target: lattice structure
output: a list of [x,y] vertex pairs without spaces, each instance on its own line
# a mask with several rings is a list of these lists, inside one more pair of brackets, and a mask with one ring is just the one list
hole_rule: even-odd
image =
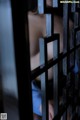
[[[79,86],[80,84],[79,79],[79,75],[77,72],[74,76],[72,72],[72,71],[75,65],[75,59],[80,69],[80,18],[80,5],[78,4],[71,4],[69,7],[69,4],[63,4],[63,44],[64,48],[62,54],[60,54],[60,38],[59,34],[54,34],[54,30],[52,26],[54,26],[54,10],[55,12],[59,8],[60,4],[58,0],[53,0],[52,2],[52,6],[48,8],[46,5],[46,0],[38,0],[38,10],[39,14],[45,14],[46,16],[46,31],[47,35],[44,39],[40,38],[39,42],[40,52],[40,66],[31,71],[30,66],[30,58],[29,39],[28,35],[29,31],[28,24],[28,18],[25,16],[29,16],[25,13],[29,11],[28,7],[30,6],[30,2],[32,2],[32,0],[23,0],[19,1],[15,0],[11,0],[12,15],[14,38],[14,45],[13,45],[15,49],[16,71],[17,75],[18,91],[18,95],[19,111],[20,120],[27,120],[28,117],[31,120],[33,120],[32,106],[31,87],[31,80],[35,79],[36,77],[40,75],[41,77],[41,81],[42,101],[42,109],[43,113],[42,116],[42,120],[48,120],[48,100],[47,96],[48,90],[47,91],[48,81],[48,69],[52,67],[53,67],[53,82],[54,110],[54,116],[53,120],[68,120],[67,113],[70,114],[70,120],[76,120],[80,119],[80,90]],[[71,38],[69,41],[69,32],[68,34],[69,26],[69,15],[70,11],[73,15],[74,25],[73,31],[71,33]],[[51,41],[53,45],[53,57],[52,59],[48,61],[47,56],[47,46]],[[59,79],[60,77],[61,70],[60,68],[62,65],[62,70],[65,77],[65,79],[64,77],[61,83]],[[26,19],[27,29],[27,38],[25,36],[25,21]],[[61,96],[59,94],[60,88],[62,88],[62,92]],[[9,2],[11,2],[9,0],[5,0]],[[60,101],[59,97],[61,97],[61,101]],[[23,49],[21,49],[22,47],[23,45]],[[27,39],[27,43],[26,40],[26,38]]]
[[[42,120],[48,120],[48,106],[47,89],[48,83],[47,85],[48,75],[48,69],[51,67],[53,67],[53,81],[54,105],[54,120],[58,120],[62,119],[63,120],[67,120],[69,119],[67,113],[70,114],[70,118],[71,120],[75,119],[78,119],[79,115],[79,93],[79,75],[77,74],[74,75],[75,78],[73,79],[71,75],[72,73],[72,71],[75,65],[75,58],[79,66],[79,60],[80,42],[79,36],[80,34],[80,27],[79,16],[80,18],[79,12],[80,10],[79,5],[73,4],[72,3],[70,7],[69,4],[63,4],[63,43],[64,49],[62,54],[61,57],[59,56],[60,52],[59,38],[59,34],[53,34],[53,30],[54,31],[52,27],[54,23],[53,24],[54,11],[58,9],[59,9],[59,1],[55,0],[52,1],[52,6],[51,8],[47,8],[46,5],[46,1],[40,0],[38,0],[38,8],[39,14],[46,14],[46,25],[47,37],[43,39],[41,37],[40,42],[40,56],[41,66],[32,71],[32,78],[34,78],[39,75],[41,74],[41,85],[43,100],[43,113]],[[47,44],[53,41],[53,59],[49,61],[47,59]],[[74,23],[74,27],[72,33],[71,33],[72,38],[69,40],[69,15],[70,11],[73,15]],[[64,75],[66,75],[66,77],[65,84],[62,83],[60,84],[59,76],[60,74],[60,61],[62,62],[63,70],[62,70]],[[59,98],[59,92],[61,88],[61,84],[63,84],[62,97],[62,104],[58,104],[60,103]],[[77,114],[77,118],[76,117]]]

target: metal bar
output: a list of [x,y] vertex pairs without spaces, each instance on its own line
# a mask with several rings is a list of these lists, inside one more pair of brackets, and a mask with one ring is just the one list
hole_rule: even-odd
[[63,47],[64,51],[63,49],[64,53],[68,51],[69,49],[69,42],[68,41],[69,35],[68,31],[69,27],[69,19],[68,8],[68,4],[63,4],[63,45],[64,49]]
[[70,68],[73,67],[74,67],[74,53],[73,51],[70,55]]
[[78,24],[80,27],[80,13],[77,14],[79,14],[78,19]]
[[56,8],[58,7],[58,0],[52,0],[52,6]]
[[78,66],[78,70],[80,71],[80,48],[79,48],[75,51],[77,51],[76,57]]
[[[75,27],[78,26],[78,14],[76,13],[74,13],[74,38],[73,36],[74,44],[74,48],[75,48],[77,44],[77,39],[79,39],[75,36],[77,36],[77,32],[75,32]],[[73,89],[73,104],[75,104],[77,100],[77,98],[76,94],[75,94],[78,81],[76,77],[77,77],[76,74],[76,72],[74,76]],[[74,64],[77,64],[76,54],[76,50],[74,50]],[[74,118],[74,114],[75,116],[76,111],[74,111],[73,116]],[[72,106],[72,110],[74,110],[74,106]],[[75,7],[75,12],[76,10],[76,5]],[[76,61],[75,62],[75,60],[76,60]],[[76,109],[76,108],[75,107],[75,109]]]
[[80,43],[80,31],[77,31],[76,36],[76,45],[79,45]]
[[[59,68],[58,63],[54,65],[53,68],[53,90],[54,96],[53,94],[54,98],[54,117],[58,114],[59,110],[59,75],[58,70]],[[54,60],[59,57],[59,40],[55,40],[53,43],[53,60]]]
[[[69,31],[68,33],[69,25],[69,10],[68,12],[69,8],[68,4],[63,4],[63,53],[67,53],[66,52],[68,53],[70,48],[69,38],[68,40],[69,36]],[[68,74],[69,64],[69,56],[66,56],[63,60],[63,74],[66,75]],[[67,92],[66,88],[64,89],[63,90],[63,100],[66,104],[67,100]],[[67,120],[67,109],[63,115],[62,119],[65,120]],[[67,80],[68,80],[68,79],[67,78]]]
[[54,8],[50,6],[51,7],[46,7],[45,12],[46,14],[50,14],[53,15],[54,11],[56,8]]
[[[48,113],[48,95],[47,97],[48,89],[47,90],[48,82],[48,72],[47,67],[44,73],[40,75],[41,82],[41,86],[42,98],[42,120],[48,120],[49,119],[48,116],[49,118]],[[45,44],[45,40],[41,38],[40,38],[39,42],[40,46],[40,64],[44,64],[46,68],[47,62],[47,44]]]
[[53,77],[54,81],[53,79],[54,91],[53,89],[54,95],[54,117],[58,114],[59,106],[59,100],[58,96],[59,98],[58,93],[58,65],[57,64],[53,66]]
[[47,38],[45,38],[45,42],[47,43],[57,40],[55,39],[59,39],[59,34],[52,34],[52,36],[50,36]]
[[[18,89],[18,96],[19,112],[20,120],[27,120],[28,117],[31,120],[33,120],[32,102],[32,96],[31,83],[31,79],[30,75],[31,77],[30,70],[31,72],[30,65],[30,59],[29,42],[29,37],[28,30],[29,32],[28,25],[28,15],[26,15],[28,11],[27,12],[28,7],[28,5],[27,7],[29,1],[21,0],[22,1],[11,0],[12,14],[13,23],[14,39],[15,56],[16,68],[17,79]],[[26,31],[26,36],[25,33],[25,28],[27,32]],[[25,4],[26,2],[26,6]],[[21,49],[22,48],[24,49]]]
[[38,0],[38,12],[39,14],[43,14],[44,12],[44,0]]
[[[51,14],[51,20],[52,24],[51,31],[51,35],[53,35],[54,31],[54,16],[55,15]],[[54,39],[55,39],[55,38],[54,37]]]
[[[72,5],[71,8],[71,12],[76,12],[76,4],[74,2],[70,5]],[[71,0],[74,1],[76,0]]]
[[76,11],[74,14],[74,19],[75,27],[79,26],[78,25],[78,13]]
[[46,14],[46,33],[47,37],[51,36],[51,14]]
[[[70,52],[63,54],[63,56],[60,57],[60,59],[56,59],[56,60],[54,60],[52,59],[48,61],[48,64],[47,64],[47,69],[49,69],[52,66],[59,62],[58,61],[62,60],[63,59],[64,60],[64,65],[63,65],[64,67],[63,67],[63,73],[64,73],[64,75],[68,75],[66,74],[66,67],[67,67],[66,61],[65,61],[67,58],[66,59],[67,55],[70,55],[71,53],[74,52],[74,50],[78,49],[80,47],[80,45],[76,46],[76,47],[70,50]],[[36,68],[36,69],[33,70],[31,73],[31,79],[35,79],[35,77],[39,76],[42,73],[45,71],[45,67],[44,64]],[[69,69],[69,72],[70,72],[70,69]],[[65,59],[65,60],[64,59]]]

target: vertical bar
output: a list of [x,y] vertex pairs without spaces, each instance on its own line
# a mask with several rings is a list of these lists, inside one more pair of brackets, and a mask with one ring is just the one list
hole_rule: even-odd
[[74,53],[73,51],[70,55],[70,68],[74,66]]
[[44,0],[38,0],[38,12],[39,14],[43,14],[44,12]]
[[76,56],[78,67],[78,71],[80,71],[80,48],[78,48],[77,51],[77,55]]
[[47,37],[51,36],[51,14],[46,14],[46,33]]
[[[73,6],[75,7],[74,11],[74,39],[73,37],[74,43],[74,48],[76,48],[77,42],[78,38],[76,37],[77,35],[75,29],[76,26],[78,26],[78,13],[75,13],[76,11],[76,4]],[[76,102],[77,97],[76,99],[77,96],[75,94],[76,89],[78,81],[76,71],[74,76],[76,77],[74,77],[73,90],[73,104],[77,103]],[[75,68],[77,64],[76,53],[76,49],[74,51],[74,60]],[[74,116],[76,112],[77,111],[74,111],[73,116],[74,118]],[[72,106],[72,110],[74,110],[74,106]],[[75,60],[76,60],[76,61],[75,62]]]
[[80,32],[79,30],[76,34],[76,45],[80,45]]
[[74,47],[73,36],[73,29],[70,33],[70,50]]
[[[75,76],[75,90],[76,90],[80,89],[78,87],[79,81],[78,72],[78,68],[76,68],[76,69],[75,73],[76,71]],[[76,59],[76,63],[74,64],[78,65],[77,62],[78,64],[77,60],[79,59]],[[77,56],[77,52],[76,50],[76,54]],[[77,67],[76,65],[75,67]]]
[[59,98],[58,93],[58,65],[57,64],[53,66],[53,77],[54,81],[53,79],[54,83],[53,81],[54,89],[53,91],[54,95],[54,117],[58,114],[59,106],[59,100],[58,96]]
[[46,68],[46,71],[42,74],[41,75],[41,85],[42,99],[42,120],[48,120],[48,116],[49,118],[48,113],[48,97],[47,92],[48,94],[47,90],[48,82],[48,76],[47,63],[47,46],[44,39],[42,38],[41,37],[39,41],[40,47],[40,64],[43,65],[44,64]]
[[[27,0],[15,1],[17,0],[11,0],[12,14],[13,23],[14,39],[15,56],[16,68],[17,79],[18,89],[18,98],[19,112],[20,120],[27,120],[28,117],[31,120],[33,120],[32,103],[32,98],[31,81],[31,77],[30,60],[30,53],[29,49],[30,51],[29,44],[29,35],[28,31],[29,33],[28,22],[28,9],[27,11],[28,7],[28,4],[29,0],[25,1]],[[26,32],[26,34],[24,33]],[[26,28],[26,31],[25,30]]]
[[69,35],[68,31],[69,27],[69,19],[68,8],[68,4],[63,4],[63,47],[64,51],[63,49],[64,53],[68,51],[69,49],[69,41],[68,43],[69,39],[68,41]]
[[53,43],[53,58],[54,60],[58,58],[59,54],[59,42],[60,44],[59,40],[54,40]]
[[[75,66],[75,52],[74,50],[71,54],[70,52],[69,59],[70,63],[69,64],[69,69],[71,70],[73,68],[70,68]],[[74,48],[74,38],[75,40],[74,34],[75,34],[73,29],[72,32],[70,42],[70,50]]]
[[[54,96],[53,94],[54,98],[54,117],[58,114],[59,108],[59,95],[58,90],[59,92],[59,85],[58,87],[59,80],[58,82],[59,78],[58,75],[59,77],[58,70],[58,63],[54,65],[53,68],[53,92]],[[53,41],[53,60],[54,60],[59,57],[59,45],[58,40],[54,40],[56,41]]]
[[73,2],[71,5],[72,5],[71,8],[71,12],[76,12],[76,4],[74,2],[76,0],[72,0]]
[[77,14],[79,14],[78,20],[78,24],[80,27],[80,13]]
[[57,8],[58,6],[58,0],[52,0],[52,6]]
[[75,27],[79,26],[78,25],[78,13],[76,11],[74,14],[74,19]]
[[38,0],[38,13],[40,14],[44,14],[46,10],[46,0]]
[[[80,72],[80,49],[79,47],[76,51],[76,58],[78,66],[78,72],[79,72]],[[78,95],[78,101],[79,103],[80,91],[79,87],[80,85],[80,80],[79,73],[78,73],[77,76],[77,80],[78,84],[77,82]],[[80,116],[80,106],[78,102],[77,113],[79,118]]]
[[80,0],[78,0],[79,2],[77,5],[77,9],[78,7],[80,10],[80,4]]
[[[63,4],[63,52],[66,53],[67,51],[67,55],[68,55],[70,47],[70,44],[68,39],[69,37],[68,28],[69,30],[69,10],[68,12],[69,8],[67,3],[65,4]],[[69,56],[66,56],[63,60],[63,74],[66,75],[67,75],[68,69],[69,65],[68,67],[69,63]],[[63,89],[63,103],[66,103],[67,101],[67,94],[65,93],[67,93],[66,89],[67,88]],[[67,119],[67,111],[65,111],[65,113],[63,115],[62,119],[65,120]]]
[[[63,105],[68,104],[65,102],[67,102],[66,98],[67,100],[67,93],[66,88],[63,88],[63,97],[62,95],[63,99]],[[62,118],[62,120],[67,120],[67,111],[68,110],[64,111]]]
[[54,14],[51,14],[51,23],[52,23],[51,27],[52,25],[51,30],[51,35],[53,35],[54,31]]

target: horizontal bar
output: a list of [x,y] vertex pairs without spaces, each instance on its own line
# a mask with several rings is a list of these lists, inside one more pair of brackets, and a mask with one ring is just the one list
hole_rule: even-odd
[[[67,53],[63,54],[64,55],[59,58],[61,59],[52,60],[54,59],[49,60],[47,64],[47,69],[48,69],[59,62],[61,60],[72,53],[73,52],[75,52],[73,51],[79,48],[80,48],[80,45],[77,45],[76,47],[72,49]],[[38,76],[44,72],[45,72],[46,68],[45,68],[44,64],[40,66],[31,71],[31,78],[32,80],[36,78]]]
[[59,40],[59,34],[53,34],[52,36],[46,37],[44,38],[46,43],[46,44],[53,41],[58,40]]
[[80,26],[76,27],[74,27],[74,31],[77,32],[80,30]]
[[53,14],[53,16],[56,11],[57,9],[58,8],[54,8],[50,6],[51,7],[46,7],[44,13],[47,14],[45,13],[49,14]]

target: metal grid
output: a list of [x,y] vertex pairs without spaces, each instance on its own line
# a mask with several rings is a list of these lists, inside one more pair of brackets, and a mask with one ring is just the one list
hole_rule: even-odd
[[[77,120],[80,118],[80,91],[79,86],[80,84],[79,79],[79,75],[75,74],[73,81],[72,78],[71,73],[75,63],[75,57],[79,67],[80,69],[80,54],[79,56],[80,50],[80,6],[75,4],[71,4],[71,10],[69,11],[69,5],[64,3],[63,8],[63,32],[64,30],[63,39],[64,48],[62,56],[61,54],[60,56],[59,36],[59,34],[53,34],[54,30],[52,26],[54,26],[54,10],[58,9],[59,7],[59,1],[57,0],[53,0],[52,3],[52,7],[48,8],[46,6],[46,0],[38,0],[38,10],[39,14],[46,14],[46,27],[47,37],[43,39],[41,37],[40,42],[40,66],[35,69],[32,72],[30,69],[30,61],[29,42],[29,38],[27,33],[27,45],[26,47],[25,27],[25,19],[27,20],[26,25],[27,23],[27,32],[28,30],[28,19],[26,18],[25,17],[28,10],[28,6],[31,1],[25,0],[19,1],[13,0],[12,2],[11,0],[12,12],[13,22],[14,40],[15,54],[16,62],[17,80],[18,86],[19,106],[20,120],[26,119],[28,118],[31,120],[33,120],[32,109],[31,85],[31,80],[35,79],[37,76],[41,75],[41,90],[43,94],[42,97],[42,102],[43,110],[42,120],[48,120],[48,103],[47,92],[48,90],[46,89],[48,85],[47,83],[48,79],[48,69],[52,67],[53,67],[53,80],[54,110],[54,119],[52,120],[67,120],[67,113],[69,112],[71,115],[71,120],[75,120],[76,118],[75,117],[77,116]],[[68,38],[69,20],[69,12],[73,12],[74,18],[74,30],[73,28],[71,43],[70,42]],[[53,57],[52,59],[48,61],[47,58],[47,44],[50,42],[54,43],[53,44]],[[59,78],[60,72],[60,61],[62,64],[63,72],[66,77],[65,84],[62,83],[60,84]],[[62,91],[62,104],[59,104],[59,94],[60,86],[62,84],[63,84]],[[18,21],[20,21],[21,25],[20,27],[20,25]],[[22,48],[21,50],[22,46],[24,46],[23,49]],[[72,44],[73,41],[73,46]],[[70,63],[71,60],[71,65]]]
[[[58,9],[59,8],[59,4],[58,1],[54,0],[53,0],[51,8],[47,8],[46,5],[46,1],[40,0],[38,0],[38,10],[39,14],[46,14],[46,24],[47,38],[41,39],[40,40],[40,58],[41,64],[39,67],[32,71],[32,79],[41,74],[41,88],[43,96],[42,100],[43,106],[43,113],[42,120],[48,120],[48,107],[47,88],[48,69],[53,66],[53,83],[54,103],[54,120],[58,120],[62,119],[63,120],[67,120],[67,114],[68,112],[71,116],[70,117],[71,120],[75,119],[79,119],[79,112],[76,110],[79,109],[78,99],[79,100],[79,81],[78,74],[75,74],[74,77],[73,81],[72,78],[71,74],[73,69],[75,65],[75,58],[79,66],[79,50],[80,46],[79,39],[80,32],[79,34],[80,29],[79,24],[79,13],[80,9],[79,8],[76,4],[72,4],[70,8],[69,9],[69,4],[63,4],[63,45],[64,47],[62,56],[60,58],[59,55],[60,51],[59,50],[59,35],[53,34],[54,31],[52,27],[51,26],[54,26],[54,18],[53,20],[54,14],[54,9]],[[59,89],[60,91],[59,83],[60,85],[59,78],[60,69],[59,62],[62,61],[63,67],[63,72],[66,77],[65,86],[63,86],[62,99],[62,103],[63,104],[59,105]],[[74,27],[72,33],[72,37],[70,41],[69,38],[69,12],[73,13],[74,19]],[[53,50],[54,54],[53,55],[53,59],[49,61],[47,59],[47,46],[48,42],[50,42],[53,41]],[[72,40],[72,44],[71,42]],[[55,58],[56,56],[56,60]],[[77,92],[78,94],[76,94]],[[76,116],[77,114],[77,118]],[[50,25],[50,28],[49,26]]]
[[[39,41],[40,45],[40,66],[31,71],[31,74],[29,74],[29,81],[34,79],[38,76],[41,75],[41,82],[42,100],[42,109],[43,113],[42,116],[42,120],[48,120],[48,100],[47,96],[48,76],[48,69],[51,67],[53,67],[53,83],[54,109],[54,120],[58,120],[62,119],[63,120],[67,120],[67,113],[68,111],[71,115],[71,120],[75,119],[76,115],[77,115],[78,119],[80,116],[79,109],[80,111],[79,102],[78,104],[80,91],[78,88],[79,88],[79,81],[77,73],[74,80],[71,80],[71,72],[74,67],[75,61],[75,57],[78,64],[78,65],[80,64],[79,60],[80,40],[79,42],[80,28],[80,24],[79,20],[80,16],[79,11],[80,10],[79,7],[74,4],[71,5],[71,10],[69,11],[69,6],[68,4],[64,4],[63,7],[63,42],[64,48],[63,53],[60,57],[59,36],[58,34],[53,34],[54,32],[54,30],[52,26],[54,26],[54,10],[58,9],[59,7],[59,1],[55,0],[52,1],[52,7],[48,8],[46,6],[46,0],[38,0],[38,10],[39,14],[46,14],[46,29],[47,37],[43,39],[41,37]],[[59,79],[60,69],[60,61],[62,62],[63,70],[64,75],[66,76],[65,85],[65,87],[63,83],[62,98],[62,103],[60,106],[59,101],[59,95],[60,83]],[[73,12],[74,16],[74,27],[71,40],[73,43],[74,44],[70,43],[69,38],[68,40],[69,36],[68,30],[69,28],[69,12],[72,12]],[[52,59],[48,61],[47,58],[47,44],[52,41],[53,41],[53,57]],[[22,87],[22,84],[19,84],[19,88]],[[28,62],[29,60],[29,51],[28,53]],[[21,93],[19,89],[19,94],[21,97]],[[28,68],[28,71],[30,71],[30,68]],[[27,46],[28,47],[27,52],[29,49],[29,47]],[[16,59],[19,59],[17,57],[16,55]],[[20,78],[20,75],[17,76]],[[26,93],[28,92],[25,89]],[[26,95],[26,99],[27,101],[27,97]],[[21,54],[20,57],[21,59]],[[71,60],[71,65],[70,63]],[[25,82],[24,80],[24,82],[23,85]],[[14,4],[16,4],[15,2]],[[13,7],[13,4],[12,5]],[[16,44],[16,41],[15,42]],[[54,52],[55,51],[57,52]],[[31,101],[31,98],[30,99]],[[30,104],[30,101],[29,102]]]

